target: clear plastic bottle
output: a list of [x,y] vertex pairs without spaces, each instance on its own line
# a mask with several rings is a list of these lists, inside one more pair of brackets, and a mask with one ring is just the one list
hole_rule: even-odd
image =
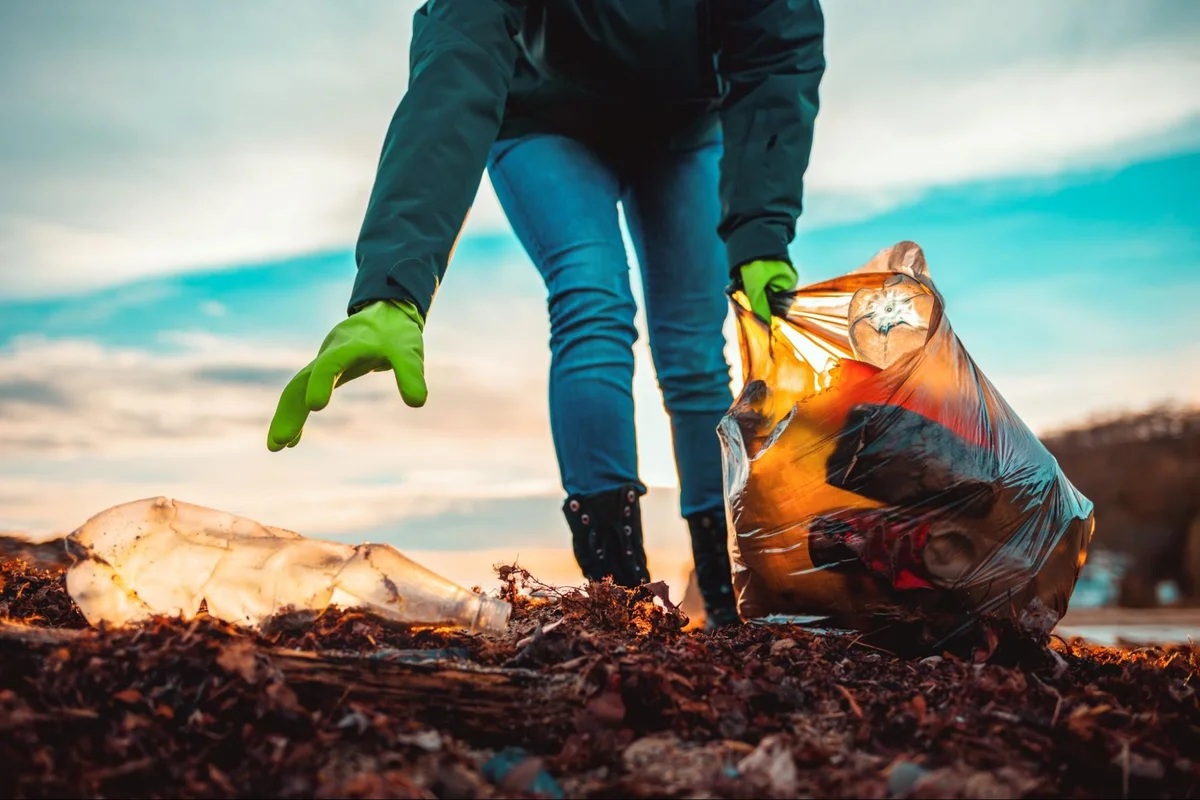
[[885,370],[909,354],[919,350],[925,345],[935,304],[933,296],[919,282],[908,276],[898,274],[892,276],[879,288],[864,288],[857,291],[851,300],[848,315],[848,336],[855,358]]
[[74,562],[67,574],[67,590],[91,624],[123,625],[160,614],[193,618],[204,601],[211,616],[251,627],[286,609],[320,611],[330,605],[365,608],[392,619],[413,624],[462,627],[474,632],[503,633],[512,607],[507,602],[465,590],[412,561],[387,544],[350,545],[314,539],[220,511],[160,497],[122,504],[95,515],[67,538],[67,549]]

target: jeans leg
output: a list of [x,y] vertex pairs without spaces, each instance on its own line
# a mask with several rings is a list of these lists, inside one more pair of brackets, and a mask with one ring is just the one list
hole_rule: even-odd
[[672,152],[629,171],[624,199],[627,218],[642,271],[650,346],[665,407],[671,421],[673,442],[681,489],[681,512],[684,517],[724,508],[720,442],[715,429],[731,404],[730,369],[725,353],[724,325],[730,308],[725,293],[729,278],[724,247],[717,232],[720,210],[718,190],[720,143],[685,152]]
[[570,495],[592,495],[634,485],[641,494],[646,490],[638,479],[633,392],[635,303],[629,283],[629,268],[618,222],[619,178],[588,146],[564,136],[536,135],[495,143],[489,161],[489,174],[509,222],[544,279],[548,294],[551,357],[549,395],[551,428],[564,490]]

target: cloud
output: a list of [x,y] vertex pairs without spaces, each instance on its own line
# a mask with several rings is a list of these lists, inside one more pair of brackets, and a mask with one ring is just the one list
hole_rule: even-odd
[[191,377],[203,383],[243,385],[253,387],[264,387],[276,392],[295,375],[295,369],[260,367],[262,366],[203,366],[192,370]]
[[223,303],[216,301],[206,301],[200,304],[200,311],[210,317],[224,317],[228,315],[229,311],[228,307]]
[[[174,336],[182,351],[161,353],[129,348],[106,348],[87,340],[22,339],[0,355],[0,453],[11,455],[66,456],[93,453],[119,456],[185,447],[208,449],[252,440],[265,442],[266,428],[283,385],[311,358],[311,353],[200,336]],[[536,358],[506,367],[501,375],[488,357],[452,356],[427,364],[426,373],[434,401],[418,411],[401,406],[392,375],[369,375],[338,389],[330,407],[312,416],[306,434],[318,441],[372,442],[376,446],[434,448],[447,437],[495,444],[533,439],[545,434],[546,424],[541,403],[529,403],[528,396],[544,395],[546,378]]]
[[0,407],[19,404],[60,408],[66,408],[72,405],[69,399],[56,387],[46,380],[11,378],[0,378]]
[[1156,135],[1200,119],[1200,97],[1193,89],[1200,81],[1200,63],[1193,40],[1066,62],[1045,58],[1011,64],[955,81],[925,80],[912,69],[879,67],[878,79],[845,88],[848,79],[833,70],[827,92],[833,102],[853,89],[853,102],[820,115],[810,177],[814,192],[874,196],[911,190],[1007,176],[1052,174],[1096,164],[1125,163],[1153,153]]
[[1052,350],[1041,357],[1028,359],[1023,368],[999,370],[987,373],[1002,395],[1031,429],[1041,435],[1067,424],[1076,424],[1096,415],[1149,408],[1164,403],[1200,404],[1200,377],[1181,365],[1200,362],[1200,345],[1183,346],[1178,352],[1137,355],[1057,355]]
[[[0,11],[0,81],[6,101],[0,112],[0,166],[8,177],[0,189],[0,295],[31,296],[80,291],[153,275],[347,245],[358,231],[386,126],[407,84],[407,50],[415,1],[382,4],[359,0],[336,3],[264,1],[250,5],[147,6],[133,3],[107,4],[102,13],[73,4],[5,4]],[[1127,160],[1182,141],[1172,137],[1200,115],[1197,5],[1177,2],[1103,3],[1093,0],[996,4],[915,1],[901,6],[876,1],[826,4],[829,61],[808,188],[807,225],[876,213],[935,185],[1020,173],[1051,173],[1088,164]],[[508,230],[485,175],[467,231]]]
[[[448,548],[451,542],[437,537],[428,517],[483,497],[550,492],[547,482],[483,480],[463,483],[461,473],[429,469],[404,481],[403,461],[363,446],[359,459],[328,449],[307,452],[293,459],[272,459],[244,446],[209,455],[165,452],[137,464],[114,459],[73,464],[57,463],[43,475],[29,477],[5,475],[0,483],[0,529],[25,530],[40,534],[69,531],[106,508],[139,499],[162,495],[230,512],[310,535],[345,540],[405,541],[407,545]],[[396,482],[363,485],[344,479],[359,464],[370,469],[395,469]],[[404,523],[409,516],[427,519],[418,529]]]
[[23,340],[0,357],[0,527],[34,531],[69,530],[103,508],[138,498],[163,494],[309,532],[350,534],[380,527],[411,514],[427,515],[454,507],[465,499],[555,491],[557,481],[542,403],[524,401],[506,386],[484,386],[471,379],[474,370],[462,364],[431,368],[432,401],[424,410],[409,409],[400,401],[390,375],[368,375],[339,389],[331,406],[311,418],[299,447],[272,454],[265,447],[266,429],[281,387],[303,356],[287,350],[241,349],[227,342],[206,350],[199,346],[169,354],[103,348],[89,342]]
[[[512,324],[499,327],[464,303],[455,323],[431,328],[426,344],[430,400],[422,410],[403,406],[390,374],[370,374],[337,389],[331,406],[311,416],[299,447],[272,454],[265,447],[266,430],[282,387],[313,355],[307,350],[188,331],[160,333],[153,349],[107,346],[88,339],[18,338],[0,354],[0,526],[37,531],[70,528],[99,509],[137,497],[167,494],[312,530],[353,531],[376,527],[409,513],[436,513],[468,499],[541,493],[557,497],[560,492],[546,404],[548,352],[529,343],[546,337],[529,329],[539,318],[516,305]],[[651,484],[674,484],[669,434],[642,337],[636,391],[642,474]]]

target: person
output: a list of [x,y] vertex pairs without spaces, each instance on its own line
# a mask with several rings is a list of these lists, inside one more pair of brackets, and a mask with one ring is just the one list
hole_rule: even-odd
[[409,85],[388,128],[356,250],[357,275],[345,319],[332,330],[313,359],[285,387],[269,429],[268,447],[275,452],[297,444],[310,412],[326,408],[335,387],[370,372],[393,370],[403,402],[414,408],[426,403],[422,330],[486,168],[512,228],[545,280],[550,327],[550,419],[575,557],[584,576],[630,586],[649,580],[639,502],[647,490],[638,477],[632,389],[635,303],[617,209],[624,211],[642,275],[650,349],[671,430],[680,488],[680,513],[688,523],[697,578],[710,627],[737,622],[728,552],[718,423],[733,401],[723,333],[730,288],[743,287],[755,312],[767,319],[771,294],[794,288],[798,278],[787,253],[799,218],[824,66],[824,15],[817,0],[430,0],[414,16]]

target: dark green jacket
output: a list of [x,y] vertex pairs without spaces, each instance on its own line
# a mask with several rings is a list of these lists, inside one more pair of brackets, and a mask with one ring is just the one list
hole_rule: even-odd
[[724,213],[718,229],[726,245],[731,270],[758,258],[785,259],[801,209],[803,177],[808,164],[818,106],[818,86],[824,71],[823,16],[817,0],[430,0],[414,16],[409,86],[389,126],[356,251],[358,271],[349,310],[382,299],[409,299],[427,314],[481,180],[491,146],[496,140],[540,131],[575,136],[600,149],[641,150],[652,158],[657,149],[694,146],[721,134],[724,142],[719,190]]

